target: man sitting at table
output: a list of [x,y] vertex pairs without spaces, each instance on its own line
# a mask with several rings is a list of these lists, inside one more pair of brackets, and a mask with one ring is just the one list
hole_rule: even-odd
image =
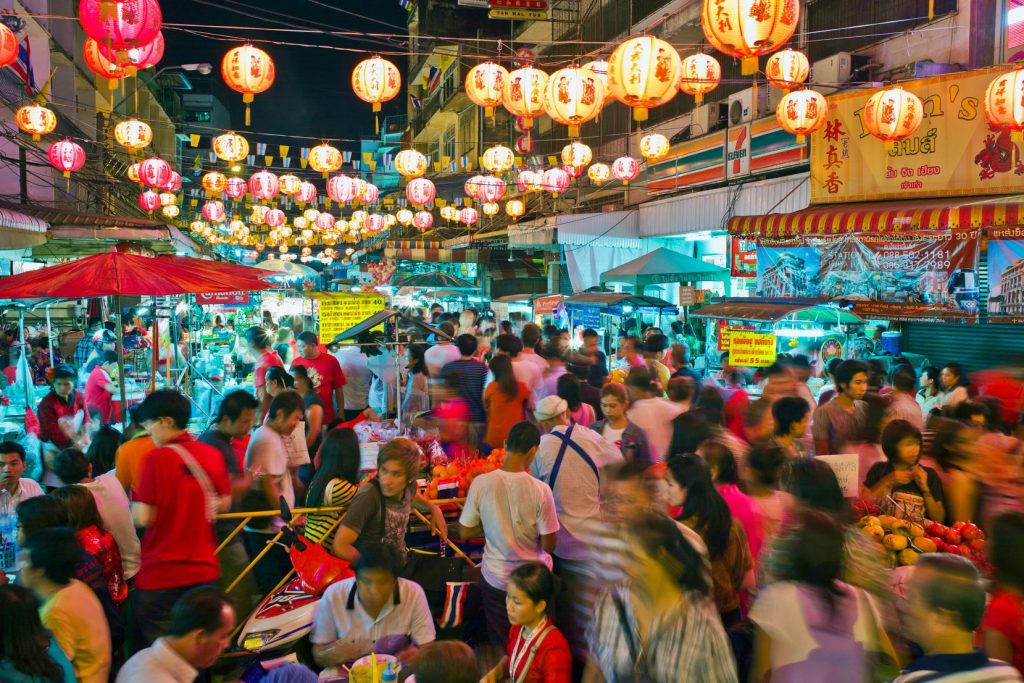
[[324,667],[348,663],[371,653],[396,655],[403,662],[411,661],[419,647],[435,640],[435,630],[426,597],[422,588],[415,582],[398,577],[398,563],[395,551],[387,545],[372,545],[364,548],[354,567],[356,575],[332,585],[326,590],[318,607],[310,638],[316,663]]

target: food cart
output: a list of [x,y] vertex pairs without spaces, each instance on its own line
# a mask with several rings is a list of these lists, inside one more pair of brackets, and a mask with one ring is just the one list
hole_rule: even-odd
[[617,336],[619,330],[626,330],[638,334],[643,324],[650,324],[663,329],[673,320],[677,319],[679,312],[675,305],[658,298],[625,293],[607,292],[585,292],[570,296],[563,302],[569,321],[570,334],[574,340],[578,339],[584,329],[594,329],[602,338],[601,344],[607,353],[612,350],[609,341]]
[[502,296],[494,299],[491,303],[491,308],[494,312],[497,320],[509,320],[517,327],[527,322],[533,322],[537,324],[543,324],[545,316],[554,317],[558,316],[559,305],[566,299],[566,295],[549,293],[531,294],[523,293]]

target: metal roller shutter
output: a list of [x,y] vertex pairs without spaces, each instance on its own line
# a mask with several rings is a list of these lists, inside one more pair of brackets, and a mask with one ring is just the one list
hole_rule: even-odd
[[955,324],[936,322],[909,322],[902,325],[904,350],[926,356],[932,365],[939,367],[946,362],[960,362],[967,371],[975,371],[1009,364],[1018,365],[1024,360],[1024,325],[1004,324]]

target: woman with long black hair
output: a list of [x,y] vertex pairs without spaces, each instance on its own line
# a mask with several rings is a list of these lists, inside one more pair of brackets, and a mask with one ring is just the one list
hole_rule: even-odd
[[[336,507],[347,508],[355,494],[359,484],[360,450],[358,437],[351,428],[337,428],[328,432],[323,441],[319,455],[320,463],[307,491],[306,507]],[[310,513],[307,517],[304,536],[311,542],[322,543],[330,549],[335,534],[336,522],[344,513],[345,509],[333,512]]]
[[667,489],[669,505],[683,508],[678,520],[698,533],[707,546],[711,563],[714,601],[727,628],[740,622],[740,592],[753,565],[749,547],[743,527],[732,515],[726,502],[714,485],[709,467],[702,458],[693,454],[674,454],[666,462],[669,476]]
[[6,683],[74,683],[77,679],[71,663],[48,631],[44,628],[39,615],[39,604],[30,590],[21,586],[9,584],[0,586],[0,613],[5,616],[0,621],[0,679]]

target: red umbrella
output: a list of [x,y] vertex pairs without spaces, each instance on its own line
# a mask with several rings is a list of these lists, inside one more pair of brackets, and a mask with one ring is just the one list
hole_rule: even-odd
[[155,258],[111,251],[25,273],[0,280],[0,298],[18,299],[27,298],[83,298],[105,296],[158,296],[189,293],[212,293],[242,290],[259,290],[273,288],[273,284],[241,271],[242,266],[214,267],[205,264],[216,263],[180,257],[168,258]]
[[[225,276],[232,278],[242,278],[248,280],[254,279],[262,282],[274,275],[260,268],[244,266],[228,262],[193,258],[171,255],[161,255],[156,257],[159,260],[171,263],[177,268],[186,269],[182,272],[194,273],[201,277],[221,278]],[[240,290],[246,290],[251,288],[235,287]],[[271,284],[270,287],[278,287],[278,284]]]

